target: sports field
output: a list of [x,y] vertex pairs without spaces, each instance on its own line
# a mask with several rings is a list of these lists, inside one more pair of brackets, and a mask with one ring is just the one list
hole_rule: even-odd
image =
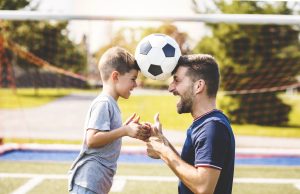
[[[37,194],[63,194],[67,193],[67,173],[70,163],[16,162],[0,162],[0,194],[20,193]],[[273,166],[269,167],[241,166],[237,166],[235,170],[235,181],[233,189],[233,194],[299,194],[300,190],[300,167],[277,167]],[[135,194],[172,194],[177,193],[177,179],[169,169],[165,165],[157,164],[120,164],[117,172],[116,183],[113,187],[114,192],[110,193]]]
[[[71,163],[36,162],[0,161],[0,194],[63,194],[67,193],[67,172]],[[234,194],[300,194],[300,166],[241,166],[237,165],[235,169],[235,177],[233,191]],[[136,194],[172,194],[177,193],[177,179],[171,171],[165,165],[159,164],[129,164],[121,163],[119,167],[113,188],[111,193]],[[183,130],[187,127],[185,123],[190,123],[191,119],[189,115],[177,116],[175,105],[178,98],[168,94],[169,95],[136,95],[131,97],[128,101],[120,100],[120,104],[124,117],[129,116],[133,111],[141,114],[142,118],[152,121],[152,117],[157,111],[161,113],[161,120],[165,123],[165,127],[177,130]],[[8,90],[0,90],[0,102],[2,110],[11,110],[20,108],[25,110],[29,107],[38,107],[56,99],[74,92],[75,91],[64,90],[42,89],[38,91],[38,94],[34,94],[33,90],[24,89],[20,89],[17,96]],[[292,98],[283,95],[282,98],[294,107],[290,115],[290,126],[286,127],[265,127],[250,125],[241,125],[237,127],[234,126],[235,134],[289,137],[300,137],[299,126],[300,95],[297,95]],[[8,142],[13,141],[20,143],[19,139],[8,140]],[[55,140],[47,140],[47,143],[55,143]],[[160,104],[160,106],[155,106],[155,104]]]

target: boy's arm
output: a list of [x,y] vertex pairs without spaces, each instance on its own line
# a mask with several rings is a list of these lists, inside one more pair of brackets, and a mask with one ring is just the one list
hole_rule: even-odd
[[122,127],[109,131],[103,131],[95,129],[91,129],[91,128],[87,130],[86,139],[87,146],[90,148],[97,148],[102,147],[110,143],[115,140],[124,136],[127,136],[143,140],[149,137],[149,129],[145,128],[147,126],[143,126],[139,124],[139,117],[135,118],[135,114],[133,114],[124,124]]
[[87,146],[90,148],[97,148],[102,147],[112,142],[117,139],[127,135],[128,134],[127,132],[126,125],[117,129],[109,131],[102,131],[94,129],[89,129],[87,130],[86,139]]

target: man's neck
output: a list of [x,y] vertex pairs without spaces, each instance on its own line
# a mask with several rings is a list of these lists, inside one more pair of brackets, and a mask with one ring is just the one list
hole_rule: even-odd
[[196,119],[207,113],[212,111],[212,110],[216,109],[216,100],[215,98],[211,98],[209,99],[197,102],[194,103],[191,114],[194,119]]

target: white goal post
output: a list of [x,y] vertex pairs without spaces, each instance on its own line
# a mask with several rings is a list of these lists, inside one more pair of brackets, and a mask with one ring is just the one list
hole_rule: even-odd
[[287,25],[300,24],[300,15],[278,15],[256,14],[201,14],[179,15],[150,15],[120,14],[77,14],[55,13],[51,13],[36,11],[30,11],[8,10],[0,10],[0,19],[7,20],[72,20],[92,20],[115,21],[158,21],[181,22],[195,22],[218,23],[228,23],[251,24],[266,24]]

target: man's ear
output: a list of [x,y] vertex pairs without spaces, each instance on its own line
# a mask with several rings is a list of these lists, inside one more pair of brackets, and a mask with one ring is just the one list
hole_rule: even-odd
[[206,84],[204,80],[203,79],[199,79],[201,80],[197,80],[194,84],[195,92],[197,94],[203,92],[205,89]]
[[117,71],[113,71],[111,74],[112,79],[113,81],[117,81],[119,78],[119,72]]

